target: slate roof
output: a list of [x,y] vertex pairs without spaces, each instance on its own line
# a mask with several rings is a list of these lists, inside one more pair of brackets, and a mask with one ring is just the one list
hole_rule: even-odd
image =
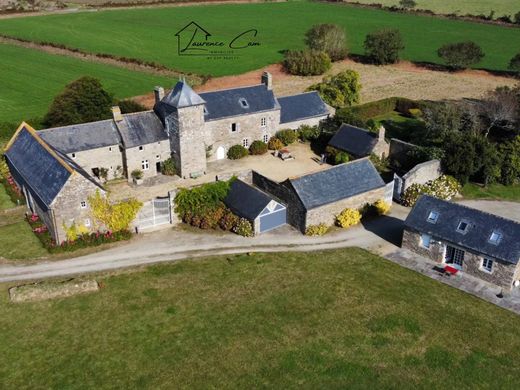
[[370,155],[378,140],[378,135],[367,130],[343,123],[337,132],[329,142],[329,145],[333,147],[347,152],[357,157],[362,157]]
[[[205,113],[205,120],[209,121],[223,118],[249,114],[271,110],[279,109],[279,105],[274,95],[273,91],[268,89],[263,83],[259,85],[201,93],[200,97],[206,102],[205,106],[207,113]],[[243,106],[239,100],[244,99],[247,103],[247,107]]]
[[231,183],[230,190],[224,202],[231,210],[240,216],[252,221],[254,221],[265,208],[273,199],[268,195],[262,191],[238,179],[236,179]]
[[332,167],[328,169],[313,173],[294,179],[287,179],[307,210],[311,209],[335,202],[385,186],[385,184],[370,160],[366,158]]
[[281,115],[280,124],[287,123],[313,117],[328,115],[329,111],[326,105],[316,91],[278,98],[278,101],[281,108]]
[[19,130],[8,145],[5,154],[10,169],[16,181],[20,184],[24,184],[38,204],[46,209],[50,206],[52,202],[59,193],[71,175],[74,171],[52,148],[43,141],[33,129],[24,124]]
[[56,149],[64,153],[70,153],[116,145],[120,144],[120,136],[112,119],[100,121],[53,128],[39,131],[38,134],[45,142],[51,145]]
[[195,105],[204,104],[204,100],[183,80],[177,82],[173,89],[161,101],[164,103],[176,108],[186,107]]
[[153,111],[147,111],[122,115],[124,120],[116,122],[118,128],[125,148],[130,148],[161,141],[168,139],[168,136],[164,128],[162,123]]
[[[517,264],[520,258],[520,223],[515,222],[504,218],[465,206],[435,198],[423,194],[416,203],[405,222],[405,227],[410,228],[475,252],[513,264]],[[494,229],[503,235],[498,245],[490,243],[489,239]],[[457,233],[457,228],[461,220],[469,222],[469,227],[465,233]],[[436,224],[427,221],[430,211],[435,211],[439,213]]]

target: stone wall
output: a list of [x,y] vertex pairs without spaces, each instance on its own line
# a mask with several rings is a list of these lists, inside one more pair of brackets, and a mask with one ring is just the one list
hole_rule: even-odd
[[443,263],[446,247],[448,245],[464,250],[464,257],[462,271],[463,272],[508,290],[512,288],[512,283],[518,279],[519,271],[518,266],[488,257],[494,262],[491,274],[485,271],[481,268],[483,256],[453,244],[444,242],[435,237],[431,237],[430,248],[426,248],[421,245],[421,233],[405,228],[403,235],[402,247],[410,250],[420,255],[428,258],[438,263]]
[[385,158],[389,156],[390,147],[388,143],[386,142],[384,138],[378,138],[378,140],[372,151],[372,153],[381,158]]
[[[95,184],[80,174],[76,172],[70,176],[70,177],[58,195],[52,203],[51,207],[54,214],[56,242],[60,243],[66,240],[66,236],[64,224],[68,227],[74,223],[78,226],[81,225],[88,227],[92,231],[103,228],[103,226],[96,226],[96,221],[92,218],[90,207],[88,203],[88,198],[93,195],[99,190],[104,196],[104,191]],[[86,208],[81,207],[81,202],[86,202]]]
[[336,216],[342,212],[345,208],[359,209],[367,203],[371,204],[380,199],[384,199],[385,195],[386,187],[382,187],[352,197],[341,200],[337,202],[318,207],[307,211],[306,226],[307,227],[311,225],[317,225],[323,223],[329,226],[333,225],[335,222]]
[[[227,152],[230,147],[238,144],[243,146],[243,140],[247,138],[249,146],[254,140],[264,140],[264,136],[268,139],[277,133],[280,119],[280,109],[246,115],[215,120],[206,122],[204,129],[204,142],[206,146],[211,148],[207,161],[215,161],[219,157],[217,152],[220,146],[224,149],[224,158],[227,158]],[[235,132],[230,131],[234,122],[238,126]],[[262,118],[266,118],[266,126],[261,125]]]
[[[133,180],[131,176],[131,172],[137,169],[143,171],[143,178],[153,177],[160,173],[157,169],[157,164],[168,159],[171,155],[169,142],[166,140],[143,145],[141,151],[139,147],[129,148],[125,150],[125,165],[127,172],[129,183]],[[143,161],[147,160],[149,168],[147,170],[143,169]]]
[[403,182],[401,190],[403,192],[409,187],[413,184],[424,184],[430,180],[434,180],[441,176],[442,174],[441,164],[440,160],[431,160],[417,165],[405,174],[402,178]]
[[389,157],[392,164],[401,167],[405,167],[409,166],[409,161],[408,152],[409,152],[417,148],[417,145],[409,143],[393,138],[390,141],[388,158]]
[[104,168],[108,169],[108,173],[107,178],[108,180],[116,178],[118,175],[118,167],[121,176],[123,173],[123,166],[124,168],[123,155],[118,144],[100,148],[81,151],[73,153],[69,153],[68,157],[81,167],[86,172],[90,175],[94,176],[93,172],[93,168]]
[[291,129],[296,130],[302,125],[315,126],[319,125],[322,120],[326,119],[329,115],[325,115],[325,116],[310,118],[292,122],[284,123],[279,125],[279,129]]

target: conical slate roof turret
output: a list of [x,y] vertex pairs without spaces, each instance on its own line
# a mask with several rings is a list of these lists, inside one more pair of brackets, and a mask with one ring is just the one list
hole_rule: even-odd
[[162,102],[176,108],[179,108],[197,105],[204,104],[205,102],[187,83],[184,79],[180,79],[168,95],[163,98]]

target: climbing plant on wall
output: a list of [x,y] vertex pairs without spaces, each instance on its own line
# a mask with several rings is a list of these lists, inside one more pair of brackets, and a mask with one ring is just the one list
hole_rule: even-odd
[[129,200],[112,203],[108,197],[109,196],[103,196],[98,190],[94,195],[88,198],[88,201],[91,209],[92,215],[98,222],[105,226],[110,230],[114,232],[120,231],[128,229],[131,223],[136,217],[138,212],[142,206],[142,203],[135,199],[129,199]]

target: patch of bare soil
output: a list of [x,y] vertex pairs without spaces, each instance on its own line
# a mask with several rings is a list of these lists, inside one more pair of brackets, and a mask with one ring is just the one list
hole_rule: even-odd
[[[364,103],[394,96],[404,97],[416,100],[458,100],[464,98],[480,98],[488,91],[500,86],[513,86],[519,82],[516,78],[497,76],[485,71],[477,70],[468,70],[460,72],[449,72],[425,68],[409,62],[402,62],[396,65],[382,66],[363,64],[350,60],[346,60],[334,64],[332,68],[327,74],[334,74],[347,69],[351,69],[360,73],[362,88],[360,100]],[[234,76],[228,76],[211,79],[204,84],[194,88],[199,92],[259,84],[262,71],[270,71],[273,75],[273,89],[278,96],[290,95],[305,91],[309,86],[320,81],[324,76],[313,76],[307,77],[287,75],[280,64],[274,64],[261,69]],[[153,93],[147,95],[136,97],[135,100],[151,108],[154,102]]]
[[79,280],[71,279],[66,281],[54,282],[42,282],[18,286],[10,288],[9,291],[10,300],[15,303],[22,302],[37,301],[60,298],[69,297],[74,295],[95,292],[99,290],[99,286],[96,280]]

